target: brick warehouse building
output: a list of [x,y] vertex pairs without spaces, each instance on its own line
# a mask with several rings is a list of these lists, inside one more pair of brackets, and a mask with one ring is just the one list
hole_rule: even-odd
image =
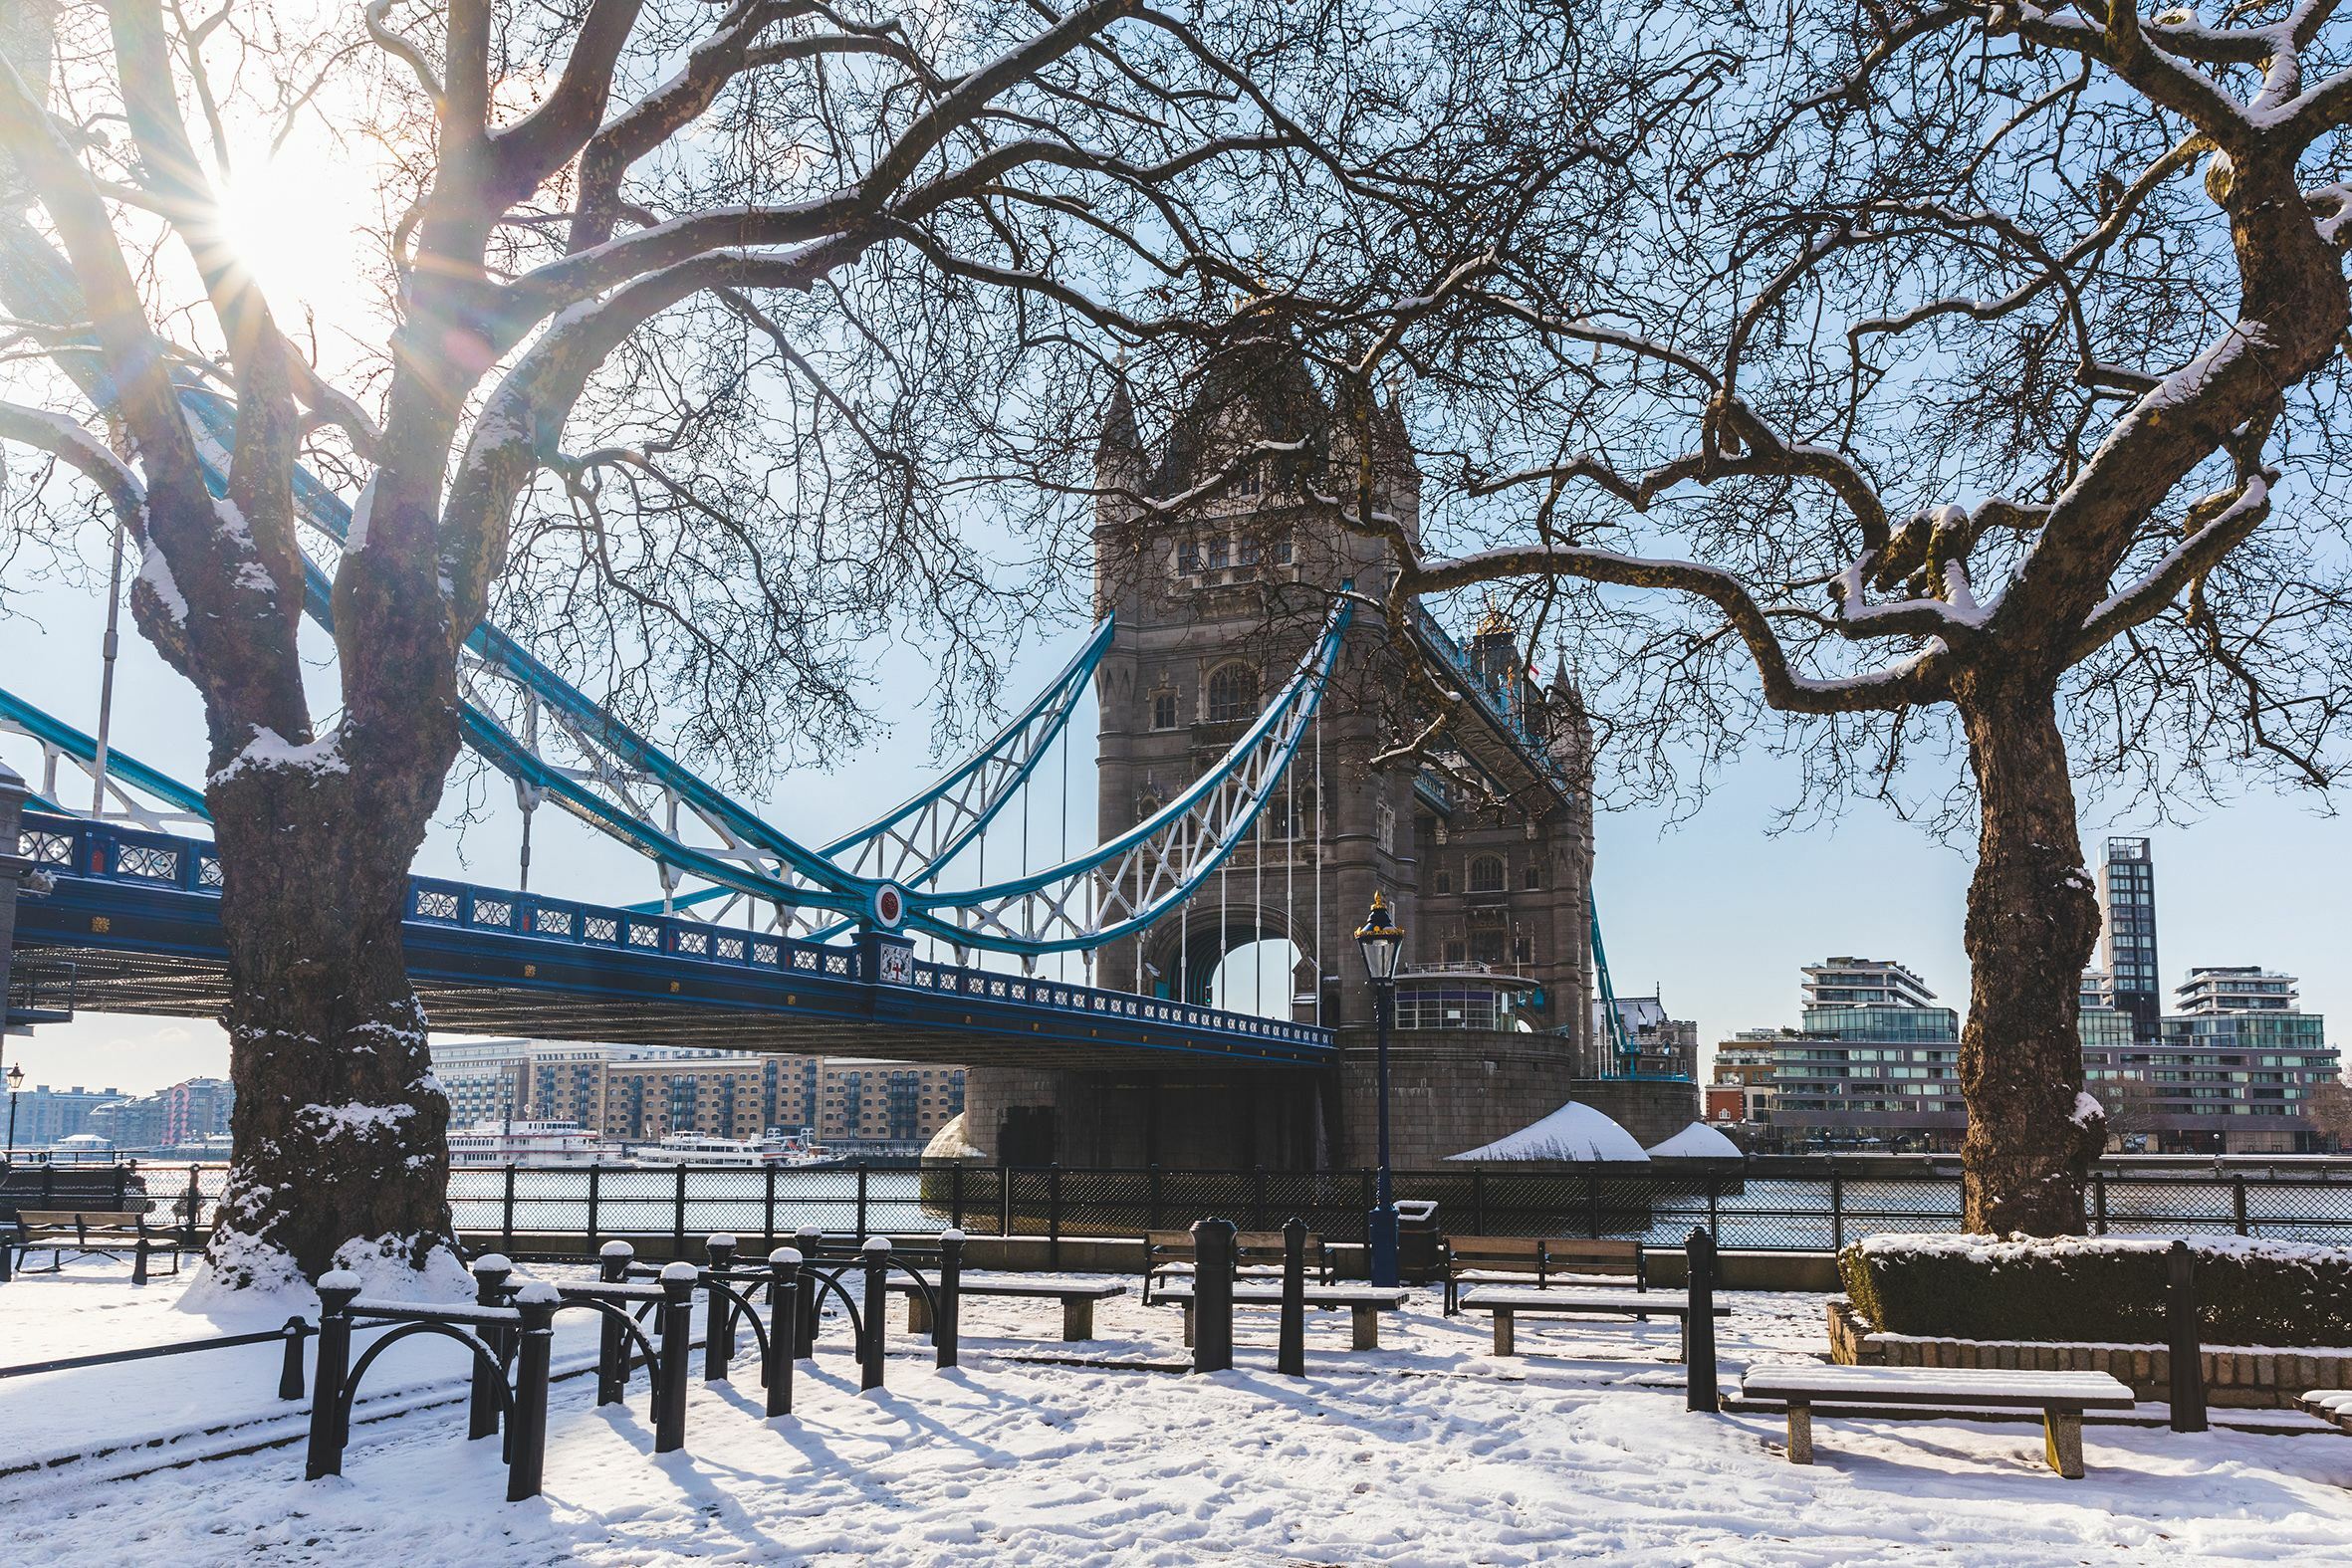
[[[1254,942],[1288,940],[1300,956],[1289,982],[1289,1017],[1337,1027],[1343,1060],[1339,1071],[972,1069],[964,1137],[981,1158],[1022,1164],[1316,1167],[1370,1164],[1375,1113],[1373,997],[1351,937],[1376,889],[1387,894],[1408,934],[1392,1062],[1395,1161],[1422,1166],[1520,1129],[1573,1097],[1599,1104],[1651,1142],[1697,1115],[1693,1086],[1596,1080],[1588,902],[1593,851],[1588,727],[1565,675],[1538,682],[1508,618],[1490,609],[1464,648],[1430,621],[1408,628],[1418,652],[1466,694],[1443,769],[1375,758],[1410,715],[1397,704],[1404,673],[1376,606],[1360,605],[1313,733],[1251,840],[1183,913],[1097,954],[1097,984],[1202,1002],[1221,958]],[[1314,495],[1351,486],[1364,429],[1370,431],[1376,502],[1417,538],[1421,479],[1393,406],[1358,420],[1329,400],[1290,343],[1271,335],[1237,341],[1211,360],[1196,398],[1156,446],[1145,441],[1123,388],[1114,394],[1098,439],[1095,615],[1116,615],[1113,643],[1099,671],[1098,828],[1105,841],[1148,817],[1218,762],[1297,664],[1343,582],[1380,583],[1393,571],[1386,545],[1345,532]],[[1179,510],[1138,518],[1119,493],[1195,497]],[[1296,450],[1241,462],[1259,440],[1294,444]]]

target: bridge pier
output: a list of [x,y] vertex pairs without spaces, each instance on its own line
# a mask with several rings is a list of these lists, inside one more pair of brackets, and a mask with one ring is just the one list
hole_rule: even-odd
[[11,981],[16,908],[22,882],[33,862],[18,854],[20,813],[29,793],[24,780],[0,762],[0,1033],[7,1028],[8,1000],[13,996]]
[[965,1137],[989,1164],[1140,1167],[1152,1165],[1197,1169],[1309,1170],[1328,1163],[1332,1075],[1309,1069],[1247,1068],[1230,1070],[1076,1070],[973,1067],[966,1071]]

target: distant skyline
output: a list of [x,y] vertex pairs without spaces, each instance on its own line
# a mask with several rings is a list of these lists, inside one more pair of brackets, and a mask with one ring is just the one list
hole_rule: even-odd
[[[1903,961],[1921,974],[1942,1004],[1966,1011],[1968,976],[1962,937],[1973,844],[1942,845],[1877,804],[1857,804],[1833,823],[1772,837],[1767,829],[1797,791],[1790,768],[1759,753],[1731,770],[1697,816],[1672,824],[1662,810],[1605,813],[1598,819],[1594,890],[1619,995],[1661,993],[1672,1015],[1698,1020],[1703,1058],[1738,1029],[1797,1024],[1799,967],[1834,954]],[[2258,788],[2183,826],[2150,825],[2144,817],[2084,820],[2084,851],[2094,869],[2109,834],[2152,838],[2165,999],[2193,965],[2255,964],[2301,976],[2304,1009],[2352,1019],[2352,824]],[[790,774],[757,804],[768,818],[809,841],[854,825],[934,770],[925,654],[895,642],[874,652],[875,706],[890,725],[833,772]],[[148,1091],[183,1077],[227,1072],[226,1034],[206,1020],[91,1016],[5,1041],[6,1060],[23,1064],[27,1082]],[[47,585],[16,598],[17,617],[0,620],[0,684],[86,730],[96,725],[102,603],[84,589]],[[201,777],[205,750],[195,692],[124,621],[114,743],[145,762],[192,783]],[[521,833],[512,790],[503,778],[457,777],[417,864],[419,872],[512,883]],[[632,902],[658,893],[644,861],[551,809],[534,826],[534,886],[599,902]],[[1091,784],[1077,762],[1092,756],[1092,704],[1072,722],[1071,842],[1090,841],[1095,817]],[[1024,651],[1006,690],[1022,696],[1053,676],[1084,633],[1073,625]],[[0,736],[0,757],[24,773],[38,761],[27,742]],[[331,671],[318,667],[319,711],[332,712]],[[461,827],[456,818],[470,802],[478,819]]]

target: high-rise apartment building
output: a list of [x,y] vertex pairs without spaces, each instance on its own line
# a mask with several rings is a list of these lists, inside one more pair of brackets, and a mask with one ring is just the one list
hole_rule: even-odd
[[2153,862],[2149,839],[2116,837],[2107,839],[2105,857],[2099,873],[2099,888],[2104,917],[2103,945],[2108,1005],[2131,1017],[2135,1039],[2148,1043],[2160,1037],[2163,1009],[2159,972]]
[[1934,994],[1917,974],[1898,962],[1836,957],[1804,969],[1802,1028],[1772,1039],[1771,1123],[1785,1139],[1909,1145],[1938,1149],[1956,1148],[1966,1129],[1966,1110],[1959,1081],[1959,1018],[1953,1009],[1932,1006]]
[[2193,968],[2186,983],[2176,988],[2177,1015],[2197,1016],[2235,1012],[2295,1010],[2298,998],[2296,978],[2254,966]]

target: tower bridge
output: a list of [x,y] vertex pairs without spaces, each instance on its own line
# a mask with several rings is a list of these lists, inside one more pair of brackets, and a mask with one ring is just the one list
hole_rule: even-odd
[[[412,978],[436,1028],[862,1054],[968,1065],[966,1140],[990,1159],[1080,1164],[1361,1165],[1370,1159],[1372,995],[1348,934],[1378,889],[1409,931],[1394,1074],[1399,1164],[1425,1164],[1529,1124],[1572,1095],[1601,1103],[1638,1132],[1677,1129],[1690,1114],[1691,1087],[1630,1077],[1621,1040],[1594,1039],[1593,983],[1608,986],[1591,903],[1590,736],[1571,685],[1537,680],[1510,622],[1492,612],[1461,642],[1421,608],[1394,638],[1373,596],[1350,591],[1393,572],[1385,545],[1341,529],[1320,496],[1353,474],[1368,430],[1376,503],[1417,535],[1421,480],[1394,409],[1335,409],[1286,340],[1244,339],[1213,358],[1194,401],[1157,442],[1146,441],[1122,390],[1106,410],[1098,449],[1095,632],[1052,683],[971,756],[856,832],[811,846],[708,784],[488,624],[467,642],[466,744],[514,783],[525,828],[514,887],[412,879],[404,934]],[[0,730],[40,749],[15,862],[39,892],[15,911],[18,966],[71,974],[83,1009],[211,1015],[227,981],[203,793],[2,691]],[[652,869],[659,896],[623,908],[557,898],[529,887],[532,813],[546,803],[630,847]],[[1445,772],[1384,753],[1399,725],[1420,722],[1403,697],[1408,658],[1456,693]],[[1090,689],[1098,710],[1095,845],[1069,848],[1070,714]],[[306,476],[297,496],[317,556],[331,560],[350,521],[342,500]],[[1230,1005],[1241,953],[1262,980],[1270,947],[1278,954],[1272,1004],[1250,1013]],[[183,394],[224,461],[234,409],[193,385]],[[309,613],[330,617],[327,568],[312,562]],[[1137,517],[1122,494],[1196,499]]]

